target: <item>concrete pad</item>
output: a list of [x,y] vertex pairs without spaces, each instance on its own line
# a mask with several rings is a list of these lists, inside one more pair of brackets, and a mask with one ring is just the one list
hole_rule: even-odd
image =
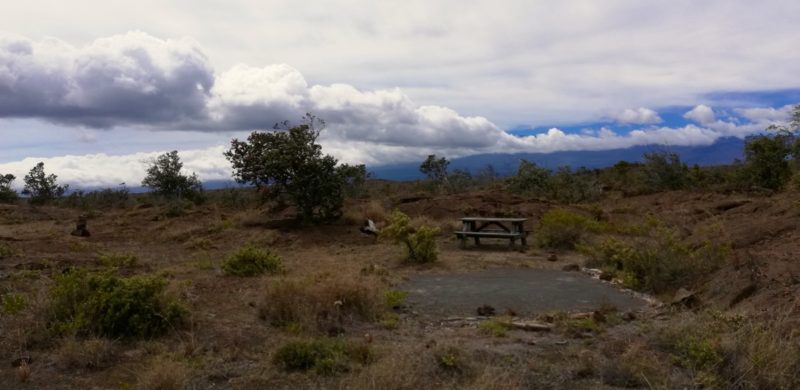
[[494,269],[479,272],[412,276],[409,281],[399,288],[409,293],[408,302],[412,309],[423,315],[436,316],[474,316],[478,307],[485,304],[494,307],[498,315],[504,314],[509,308],[521,316],[529,316],[555,310],[571,312],[593,310],[604,304],[614,305],[620,310],[638,309],[647,305],[646,301],[616,287],[579,272],[527,269]]

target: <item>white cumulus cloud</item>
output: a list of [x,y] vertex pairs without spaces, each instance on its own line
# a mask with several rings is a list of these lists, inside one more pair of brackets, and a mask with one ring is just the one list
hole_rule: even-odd
[[646,108],[639,108],[637,109],[626,109],[620,112],[611,115],[611,118],[615,120],[617,123],[626,124],[635,124],[639,125],[648,124],[657,124],[663,121],[656,111]]
[[687,112],[682,116],[687,119],[688,119],[700,124],[708,124],[712,123],[716,121],[716,117],[714,112],[712,108],[706,105],[701,104],[696,106],[691,110]]

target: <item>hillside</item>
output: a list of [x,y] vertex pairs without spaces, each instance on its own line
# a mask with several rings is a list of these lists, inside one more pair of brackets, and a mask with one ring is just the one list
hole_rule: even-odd
[[[213,192],[208,203],[167,218],[167,209],[143,195],[121,208],[94,209],[89,215],[90,238],[69,235],[81,210],[48,206],[35,208],[24,204],[0,206],[0,291],[4,298],[4,314],[0,319],[0,351],[11,360],[29,359],[29,386],[43,388],[137,387],[142,388],[487,388],[620,388],[652,386],[670,388],[724,383],[737,374],[763,385],[792,383],[793,354],[776,355],[769,348],[796,348],[797,337],[783,331],[797,320],[797,303],[800,296],[800,266],[795,260],[800,244],[800,195],[790,192],[769,197],[676,192],[604,200],[597,206],[567,206],[491,189],[448,195],[418,193],[410,183],[374,182],[369,198],[349,201],[342,220],[332,225],[301,226],[288,219],[292,210],[272,210],[255,202],[248,190]],[[550,211],[564,208],[579,215],[600,216],[606,228],[583,236],[587,246],[613,236],[623,240],[661,240],[660,232],[669,231],[692,252],[708,241],[730,248],[713,272],[696,276],[697,283],[669,286],[654,294],[650,304],[634,311],[601,304],[587,312],[547,311],[513,321],[534,321],[550,331],[539,332],[510,328],[503,321],[518,314],[496,313],[496,317],[477,317],[471,312],[457,318],[440,318],[411,302],[403,303],[403,286],[423,276],[478,275],[485,270],[547,270],[626,292],[619,286],[595,280],[583,274],[559,271],[574,264],[593,267],[586,251],[541,249],[534,244],[544,228],[539,221]],[[167,293],[187,308],[189,321],[160,337],[109,339],[80,333],[54,333],[47,320],[55,282],[79,269],[117,273],[123,277],[151,275],[165,279]],[[405,264],[400,246],[364,235],[358,230],[364,218],[372,218],[383,228],[389,211],[396,208],[408,214],[415,224],[439,226],[439,259],[432,265]],[[511,251],[501,242],[461,250],[452,233],[463,215],[528,217],[532,246],[521,251]],[[224,274],[224,261],[247,245],[268,249],[282,259],[282,271],[252,278]],[[309,348],[334,348],[328,366],[286,369],[286,347],[309,341]],[[0,372],[0,388],[16,388],[19,369],[8,364]],[[749,356],[755,352],[775,366],[771,371],[748,372]],[[747,329],[752,320],[769,328],[767,339]],[[691,292],[691,301],[672,303],[680,287]],[[703,348],[704,358],[684,354],[686,347]],[[24,302],[17,311],[10,295]]]

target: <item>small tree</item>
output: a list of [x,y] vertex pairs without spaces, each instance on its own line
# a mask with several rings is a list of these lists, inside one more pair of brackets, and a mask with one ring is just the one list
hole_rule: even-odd
[[16,191],[11,187],[11,183],[17,178],[11,174],[6,174],[4,175],[0,174],[0,203],[11,203],[15,202],[18,198]]
[[446,183],[448,175],[447,170],[450,163],[445,157],[437,158],[436,154],[432,154],[427,157],[420,166],[420,171],[428,177],[432,181],[440,186]]
[[[232,163],[235,179],[241,183],[250,183],[261,189],[267,199],[294,205],[299,209],[300,217],[306,222],[330,220],[340,217],[345,191],[350,185],[357,185],[365,179],[366,169],[362,166],[337,165],[337,160],[329,155],[323,155],[321,147],[316,141],[324,126],[324,122],[310,114],[306,114],[301,125],[279,131],[278,127],[272,132],[252,132],[246,141],[232,140],[231,147],[224,155]],[[282,127],[289,127],[285,121]]]
[[745,187],[759,187],[777,191],[782,189],[791,178],[791,168],[786,156],[791,154],[794,137],[791,133],[781,132],[777,134],[749,137],[745,144],[745,165],[743,171]]
[[142,182],[143,186],[152,189],[154,193],[167,198],[174,199],[186,199],[194,201],[201,199],[203,190],[202,184],[195,173],[188,176],[181,173],[183,163],[181,163],[177,150],[162,154],[152,161],[147,169],[147,173]]
[[436,243],[436,237],[439,233],[439,229],[435,227],[425,225],[415,228],[411,225],[411,219],[405,214],[396,209],[389,218],[387,227],[383,228],[380,234],[382,238],[386,238],[402,245],[406,249],[408,261],[414,263],[426,263],[435,262],[438,257],[438,251]]
[[689,171],[687,166],[681,162],[680,158],[676,153],[664,151],[644,153],[644,167],[645,183],[647,190],[653,192],[669,190],[676,190],[685,188],[687,184]]
[[46,175],[44,169],[44,162],[39,162],[24,178],[25,185],[21,194],[30,196],[30,202],[34,204],[43,204],[58,198],[62,196],[68,189],[67,185],[61,186],[57,184],[57,176],[54,174]]
[[509,184],[512,191],[523,193],[527,193],[535,196],[546,197],[550,196],[552,189],[552,184],[549,169],[538,167],[535,162],[528,161],[523,159],[520,162],[516,175],[512,177]]

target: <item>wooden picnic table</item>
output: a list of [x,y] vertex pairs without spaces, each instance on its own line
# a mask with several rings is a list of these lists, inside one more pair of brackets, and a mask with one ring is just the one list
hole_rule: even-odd
[[527,220],[526,218],[504,218],[482,217],[466,217],[462,219],[462,230],[454,232],[463,248],[466,244],[466,240],[470,237],[474,238],[475,245],[480,245],[480,238],[498,238],[510,240],[510,246],[514,246],[517,239],[520,240],[523,246],[527,245],[526,237],[528,233],[525,229],[524,224]]

